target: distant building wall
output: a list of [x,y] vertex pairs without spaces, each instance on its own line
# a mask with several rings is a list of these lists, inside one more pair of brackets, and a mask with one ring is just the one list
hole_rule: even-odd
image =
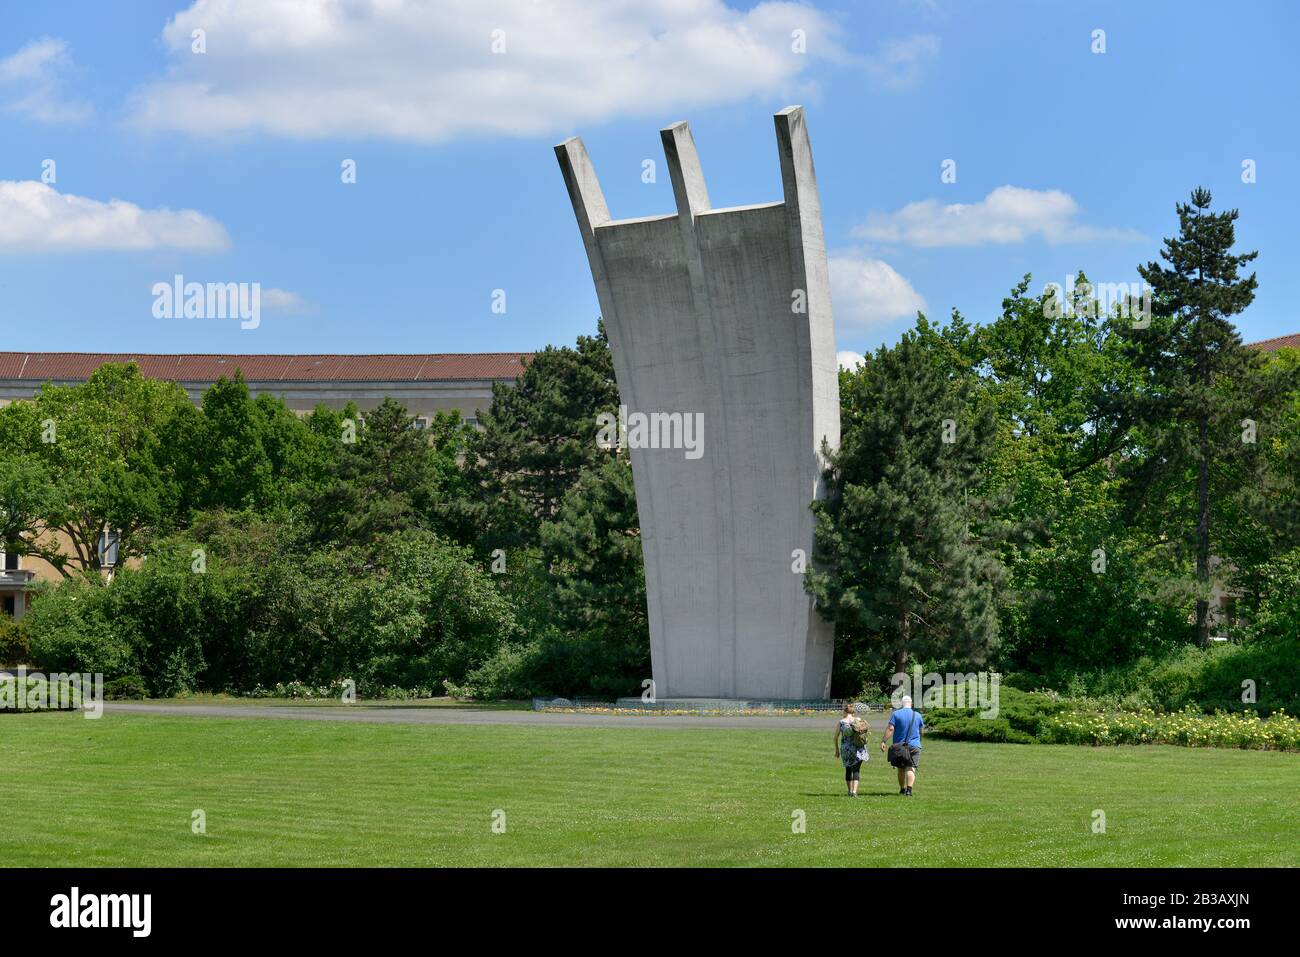
[[241,371],[252,395],[269,394],[281,397],[290,409],[305,413],[322,404],[330,408],[342,408],[352,401],[364,412],[391,396],[416,416],[428,416],[457,409],[465,419],[474,419],[490,405],[493,382],[515,383],[531,353],[342,355],[175,355],[79,353],[0,353],[0,404],[32,398],[46,381],[59,385],[82,383],[102,364],[135,362],[145,377],[178,382],[195,402],[220,378],[232,378]]

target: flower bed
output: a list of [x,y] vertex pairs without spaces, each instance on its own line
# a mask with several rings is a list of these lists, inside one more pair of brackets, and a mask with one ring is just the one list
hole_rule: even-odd
[[1102,745],[1157,743],[1193,747],[1214,747],[1271,750],[1300,750],[1300,720],[1280,711],[1263,720],[1254,714],[1216,712],[1211,716],[1188,710],[1163,714],[1148,710],[1132,712],[1098,712],[1072,711],[1049,716],[1042,721],[1038,738],[1043,743]]

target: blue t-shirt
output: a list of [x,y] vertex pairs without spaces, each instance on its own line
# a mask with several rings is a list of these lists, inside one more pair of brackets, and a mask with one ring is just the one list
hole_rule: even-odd
[[889,720],[893,727],[893,744],[902,742],[909,729],[909,725],[912,725],[911,734],[906,743],[911,747],[921,749],[921,729],[924,724],[924,718],[911,708],[902,708],[894,711]]

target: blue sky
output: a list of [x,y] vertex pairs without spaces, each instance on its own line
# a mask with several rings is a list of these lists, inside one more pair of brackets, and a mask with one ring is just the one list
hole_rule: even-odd
[[[0,349],[44,351],[259,352],[457,352],[530,350],[593,330],[599,308],[552,146],[572,133],[584,136],[615,218],[666,213],[674,206],[656,131],[678,118],[690,120],[715,207],[781,198],[771,114],[793,102],[806,106],[832,260],[838,348],[859,353],[896,338],[919,308],[940,319],[955,305],[972,321],[992,320],[1009,288],[1031,271],[1036,291],[1083,268],[1095,282],[1131,282],[1177,224],[1173,206],[1198,184],[1212,188],[1217,207],[1239,207],[1238,246],[1258,249],[1259,296],[1238,322],[1248,341],[1300,331],[1298,250],[1296,5],[1286,2],[970,2],[913,0],[726,5],[718,0],[635,0],[629,3],[265,0],[0,3]],[[180,273],[193,282],[260,282],[264,317],[255,330],[227,320],[154,318],[152,285]],[[341,163],[355,160],[357,183],[341,182]],[[643,160],[657,162],[657,182],[643,183]],[[496,289],[506,291],[506,313],[491,311]],[[1255,161],[1256,182],[1243,183],[1243,161]],[[941,181],[945,160],[955,161],[956,182]]]

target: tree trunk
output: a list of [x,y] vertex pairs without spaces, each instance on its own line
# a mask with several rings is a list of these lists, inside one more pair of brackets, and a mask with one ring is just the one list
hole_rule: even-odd
[[910,622],[905,611],[899,623],[901,642],[900,646],[895,650],[894,661],[894,671],[895,675],[905,674],[909,655],[907,647],[910,635]]
[[[1196,551],[1196,574],[1202,597],[1198,597],[1196,604],[1196,639],[1201,648],[1209,645],[1208,597],[1209,569],[1209,417],[1203,410],[1197,417],[1199,458],[1197,499],[1198,515]],[[1208,404],[1212,378],[1209,357],[1201,335],[1206,319],[1203,313],[1197,316],[1195,332],[1200,346],[1198,375],[1203,392],[1202,403]],[[1200,288],[1204,282],[1204,249],[1198,255],[1196,284]],[[1199,222],[1200,210],[1198,206],[1197,217]]]
[[1202,591],[1196,602],[1196,635],[1198,644],[1203,647],[1209,644],[1209,529],[1210,519],[1208,423],[1206,416],[1201,415],[1198,422],[1199,463],[1198,474],[1198,516],[1196,554],[1196,573],[1198,584]]

